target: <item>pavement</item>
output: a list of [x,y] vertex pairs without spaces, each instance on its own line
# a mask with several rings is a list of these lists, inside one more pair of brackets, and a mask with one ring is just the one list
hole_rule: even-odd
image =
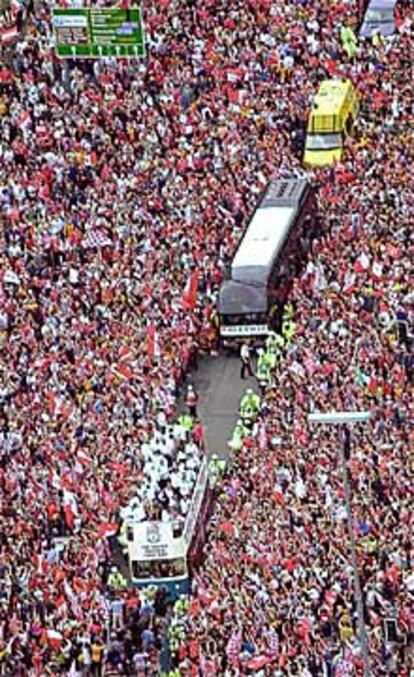
[[[199,358],[198,370],[193,371],[187,378],[186,383],[192,383],[198,395],[198,403],[197,412],[205,431],[205,437],[209,455],[215,454],[220,458],[227,459],[229,455],[228,442],[239,417],[238,413],[240,400],[248,387],[259,393],[255,377],[246,377],[245,381],[240,378],[240,359],[238,355],[229,355],[220,354],[216,356],[204,355]],[[183,387],[183,397],[187,387]]]

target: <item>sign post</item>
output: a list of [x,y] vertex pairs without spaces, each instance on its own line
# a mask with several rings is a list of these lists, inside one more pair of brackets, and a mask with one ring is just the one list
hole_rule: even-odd
[[[347,519],[354,583],[354,591],[356,602],[359,631],[359,638],[363,663],[363,671],[364,677],[370,677],[371,673],[370,668],[368,639],[364,616],[364,610],[361,586],[359,576],[355,537],[351,509],[351,492],[348,477],[346,462],[346,454],[344,449],[340,443],[339,447],[340,465],[344,489],[347,514]],[[319,412],[315,412],[308,415],[308,419],[309,423],[328,425],[341,425],[345,427],[345,431],[347,431],[346,425],[352,423],[361,423],[368,422],[372,415],[370,411],[332,411],[327,413]],[[349,431],[346,440],[349,446]]]
[[145,56],[145,45],[144,32],[141,9],[136,7],[126,9],[114,8],[52,8],[52,23],[54,32],[57,56],[61,58],[99,58],[103,57],[130,58]]

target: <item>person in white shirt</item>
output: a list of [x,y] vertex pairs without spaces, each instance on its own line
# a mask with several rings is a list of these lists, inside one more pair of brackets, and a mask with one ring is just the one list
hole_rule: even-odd
[[251,361],[250,348],[248,343],[243,343],[241,347],[240,353],[241,363],[241,379],[245,380],[246,370],[250,376],[254,375],[252,370]]

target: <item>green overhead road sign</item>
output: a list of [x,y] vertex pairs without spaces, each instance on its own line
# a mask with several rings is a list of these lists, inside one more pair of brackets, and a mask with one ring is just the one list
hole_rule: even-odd
[[135,7],[126,9],[112,8],[71,8],[67,9],[57,8],[52,8],[52,20],[55,39],[57,56],[63,58],[89,58],[112,57],[127,58],[145,56],[144,34],[141,9]]

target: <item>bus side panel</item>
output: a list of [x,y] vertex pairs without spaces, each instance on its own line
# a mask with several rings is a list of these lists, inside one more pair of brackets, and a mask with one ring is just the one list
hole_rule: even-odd
[[200,566],[203,556],[203,549],[206,539],[210,511],[212,504],[212,490],[208,481],[207,483],[206,490],[199,512],[197,520],[198,522],[188,553],[188,566],[190,574]]
[[293,283],[294,278],[298,276],[306,262],[308,254],[311,248],[311,244],[316,235],[315,227],[316,203],[313,190],[310,190],[295,221],[292,225],[292,229],[290,234],[283,249],[280,253],[277,263],[272,273],[269,284],[269,294],[271,295],[272,305],[276,305],[281,312]]

